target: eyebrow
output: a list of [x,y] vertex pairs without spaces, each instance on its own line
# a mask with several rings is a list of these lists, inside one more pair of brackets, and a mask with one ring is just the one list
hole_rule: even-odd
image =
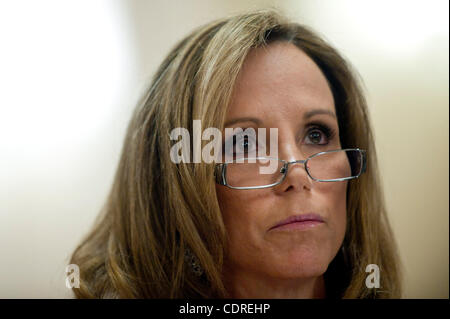
[[261,126],[261,122],[259,119],[252,117],[241,117],[243,118],[238,118],[230,120],[231,121],[226,122],[224,127],[228,127],[239,122],[254,122],[256,125]]
[[314,109],[316,110],[312,110],[305,113],[303,119],[304,117],[304,120],[308,119],[316,115],[322,114],[332,116],[330,117],[336,118],[336,117],[335,113],[329,110],[323,109]]
[[[335,113],[329,110],[323,109],[315,109],[305,113],[303,117],[305,121],[306,120],[316,115],[322,115],[320,114],[328,115],[336,119],[336,117]],[[254,122],[256,125],[261,126],[261,122],[259,119],[252,117],[241,117],[243,118],[239,118],[233,119],[225,123],[224,127],[228,127],[234,124],[241,122]]]

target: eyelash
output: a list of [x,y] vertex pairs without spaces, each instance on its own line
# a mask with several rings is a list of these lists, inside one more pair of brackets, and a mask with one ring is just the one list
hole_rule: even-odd
[[315,130],[319,130],[323,132],[324,133],[327,140],[327,143],[323,144],[314,144],[314,143],[311,145],[325,145],[329,143],[329,141],[335,137],[335,130],[327,125],[326,124],[318,123],[311,123],[309,128],[307,131],[307,133],[306,137],[308,137],[310,133],[314,132]]

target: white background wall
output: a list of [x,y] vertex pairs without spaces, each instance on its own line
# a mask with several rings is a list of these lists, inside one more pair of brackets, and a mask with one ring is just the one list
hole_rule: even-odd
[[341,51],[353,64],[364,79],[374,126],[382,174],[390,216],[401,252],[406,272],[406,297],[448,298],[448,166],[449,162],[448,79],[448,1],[315,1],[311,0],[263,1],[146,1],[142,0],[64,1],[49,0],[35,1],[0,1],[0,298],[57,298],[70,296],[70,291],[65,287],[64,272],[70,253],[91,225],[109,189],[118,160],[126,127],[133,108],[148,79],[176,41],[198,25],[229,14],[270,5],[282,8],[293,20],[312,26]]

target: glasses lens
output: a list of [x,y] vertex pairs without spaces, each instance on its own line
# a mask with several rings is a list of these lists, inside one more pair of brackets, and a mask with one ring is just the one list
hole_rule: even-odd
[[321,154],[308,159],[307,168],[311,176],[316,179],[323,180],[331,180],[358,176],[361,172],[362,166],[362,152],[358,150],[340,150]]
[[235,161],[226,165],[226,178],[228,186],[237,187],[250,187],[271,185],[280,181],[283,177],[283,162],[275,159],[267,159],[262,158],[258,159],[254,158],[246,159],[244,162]]

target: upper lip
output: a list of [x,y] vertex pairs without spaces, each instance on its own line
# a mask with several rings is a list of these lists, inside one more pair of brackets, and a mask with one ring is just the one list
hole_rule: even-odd
[[276,228],[283,225],[292,223],[296,222],[313,221],[324,222],[324,220],[320,215],[313,213],[309,213],[307,214],[303,214],[293,215],[279,222],[270,228],[269,230]]

